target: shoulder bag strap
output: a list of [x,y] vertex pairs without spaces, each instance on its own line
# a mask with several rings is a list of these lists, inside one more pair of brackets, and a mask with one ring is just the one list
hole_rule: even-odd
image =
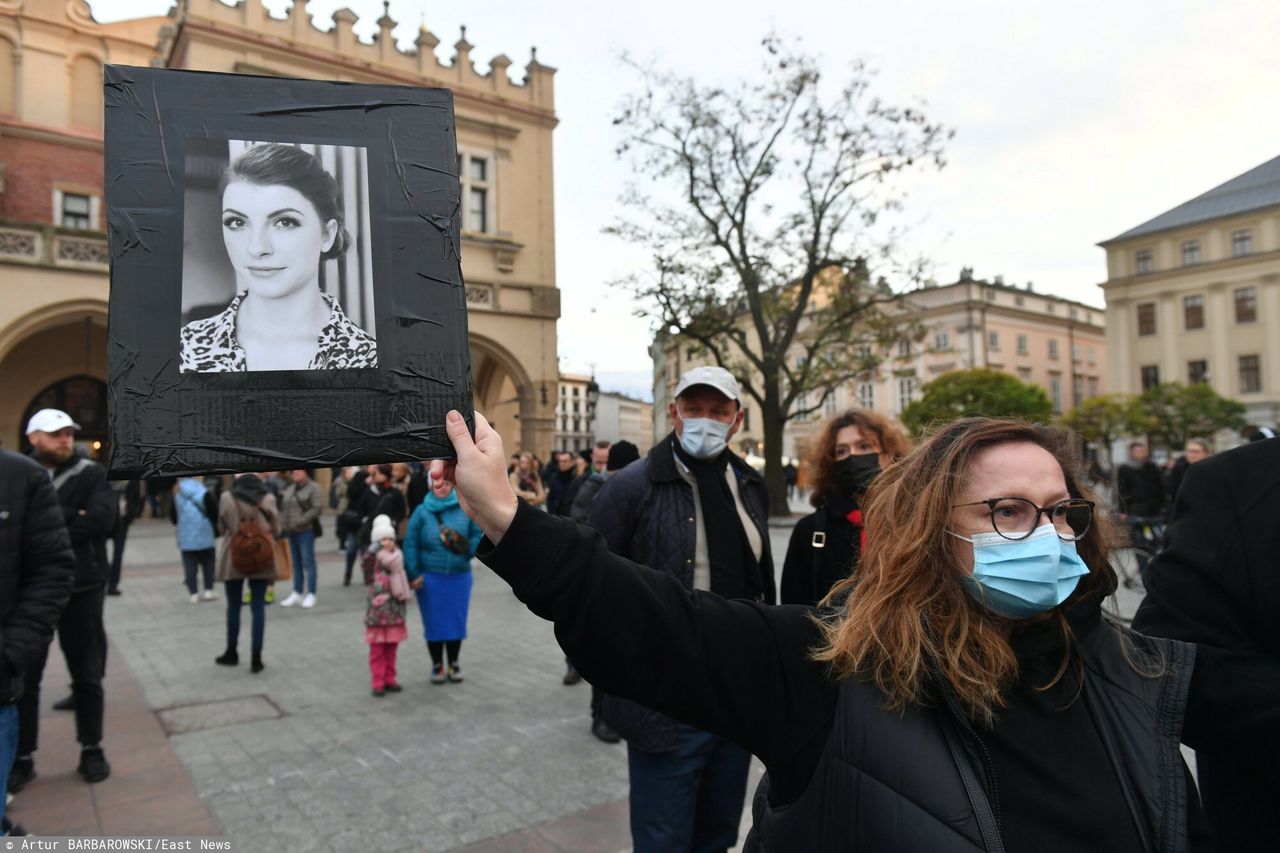
[[52,485],[55,491],[59,490],[69,479],[84,470],[89,465],[93,463],[89,460],[81,456],[74,465],[52,478]]
[[[959,741],[955,725],[950,721],[943,720],[941,727],[975,815],[987,853],[1005,853],[998,826],[987,796],[980,783]],[[953,715],[958,709],[954,708],[954,700],[949,695],[946,702]]]

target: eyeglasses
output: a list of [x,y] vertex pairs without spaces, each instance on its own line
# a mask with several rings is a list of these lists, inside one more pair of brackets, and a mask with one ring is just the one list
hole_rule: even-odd
[[1029,537],[1038,526],[1042,513],[1054,526],[1059,538],[1065,541],[1076,541],[1082,538],[1090,528],[1093,516],[1094,502],[1082,499],[1068,499],[1046,507],[1040,507],[1023,498],[993,498],[956,506],[970,506],[985,505],[989,509],[993,529],[1003,538],[1016,541]]

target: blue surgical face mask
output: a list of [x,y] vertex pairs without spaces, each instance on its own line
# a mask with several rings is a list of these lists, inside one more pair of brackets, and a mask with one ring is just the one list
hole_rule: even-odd
[[976,600],[995,613],[1011,618],[1027,618],[1049,610],[1063,603],[1074,591],[1079,579],[1090,571],[1079,556],[1074,542],[1061,541],[1053,524],[1045,523],[1023,540],[1009,540],[994,532],[977,534],[971,538],[951,534],[974,544],[974,567],[972,576],[964,578],[966,590]]
[[695,459],[708,460],[716,458],[726,449],[731,425],[711,418],[686,418],[682,420],[683,428],[679,438],[682,449]]

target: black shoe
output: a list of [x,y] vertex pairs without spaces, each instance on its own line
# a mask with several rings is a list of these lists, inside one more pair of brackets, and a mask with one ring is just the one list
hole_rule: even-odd
[[397,693],[402,691],[402,686],[398,684],[388,684],[384,687],[386,692]]
[[238,652],[235,647],[230,647],[220,656],[215,659],[215,664],[226,666],[235,666],[239,664]]
[[251,672],[256,674],[260,672],[265,668],[262,659],[260,651],[252,652],[251,661]]
[[562,679],[562,683],[567,686],[576,685],[582,681],[582,677],[575,668],[569,668]]
[[107,589],[106,594],[109,596],[119,596],[122,594],[121,590],[117,587],[112,587]]
[[620,742],[620,738],[603,719],[598,718],[593,721],[591,730],[593,735],[602,742],[610,744],[614,744]]
[[7,790],[9,794],[15,794],[22,790],[27,784],[36,778],[37,774],[34,767],[34,761],[31,757],[24,759],[20,758],[15,760],[8,777]]
[[76,704],[74,694],[71,694],[66,697],[54,703],[52,707],[54,710],[65,711],[74,711]]
[[374,688],[370,691],[372,696],[380,698],[384,696],[385,690],[381,688]]
[[82,750],[79,765],[77,769],[86,782],[91,783],[101,782],[110,776],[110,767],[100,747],[90,747]]

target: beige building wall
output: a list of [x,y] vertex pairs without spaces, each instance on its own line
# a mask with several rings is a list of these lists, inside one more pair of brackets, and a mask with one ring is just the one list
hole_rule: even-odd
[[632,398],[617,392],[602,392],[596,407],[596,438],[614,443],[625,440],[635,444],[641,454],[646,454],[653,444],[653,404]]
[[[185,0],[168,16],[99,25],[81,0],[28,0],[0,4],[0,157],[4,178],[0,213],[0,377],[27,377],[0,398],[0,444],[14,448],[22,443],[18,423],[31,398],[23,396],[35,376],[56,373],[31,363],[17,348],[28,335],[62,327],[67,352],[82,352],[83,320],[105,325],[108,279],[102,187],[102,67],[104,63],[446,88],[453,90],[464,197],[462,259],[470,321],[475,406],[491,418],[512,450],[546,451],[552,445],[558,374],[556,322],[560,312],[555,265],[552,136],[557,120],[554,107],[554,70],[529,57],[524,84],[510,82],[510,58],[496,55],[487,74],[476,73],[465,34],[454,43],[451,62],[439,62],[433,51],[440,41],[425,29],[418,34],[416,52],[400,52],[390,35],[396,21],[382,17],[373,44],[360,43],[351,31],[358,18],[345,9],[335,13],[332,31],[317,30],[297,2],[283,20],[270,17],[259,0],[243,0],[233,7],[214,0]],[[91,197],[92,215],[88,229],[60,227],[60,192]],[[106,379],[100,352],[74,371]],[[486,194],[483,212],[473,214],[464,203],[473,188]],[[483,180],[472,168],[472,161],[482,162]]]
[[[1203,361],[1209,384],[1220,394],[1245,403],[1249,421],[1271,427],[1280,422],[1280,207],[1279,203],[1265,209],[1102,244],[1106,251],[1108,278],[1102,285],[1108,305],[1108,347],[1112,354],[1109,381],[1121,393],[1141,393],[1145,374],[1148,381],[1189,383]],[[1183,246],[1192,240],[1200,243],[1199,263],[1183,263]],[[1250,252],[1238,255],[1232,234],[1249,233]],[[1151,253],[1149,272],[1138,272],[1139,253]],[[1139,327],[1139,313],[1154,317],[1154,326]],[[1202,326],[1195,329],[1196,302],[1202,305]],[[1252,383],[1251,360],[1257,360],[1257,384]],[[1192,328],[1188,328],[1188,299],[1192,299]]]

